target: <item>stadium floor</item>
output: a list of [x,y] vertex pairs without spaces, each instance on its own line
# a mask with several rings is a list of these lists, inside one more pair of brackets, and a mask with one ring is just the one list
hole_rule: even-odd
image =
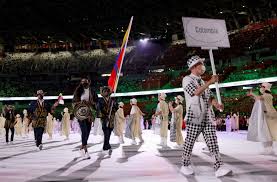
[[[194,147],[192,160],[196,174],[189,177],[185,177],[178,172],[180,166],[182,150],[170,149],[170,148],[163,150],[157,146],[160,137],[149,130],[143,130],[143,136],[146,142],[141,145],[134,146],[130,145],[131,140],[125,139],[125,144],[120,146],[117,142],[117,138],[112,135],[111,142],[114,149],[111,157],[103,156],[99,155],[102,146],[99,136],[90,135],[89,151],[91,158],[90,160],[81,160],[78,157],[78,148],[80,144],[80,138],[79,134],[70,134],[70,141],[64,141],[62,136],[56,134],[53,140],[49,141],[46,134],[44,136],[44,149],[38,152],[35,148],[33,139],[31,133],[28,139],[20,139],[17,136],[13,145],[6,145],[2,133],[0,147],[0,182],[16,182],[31,181],[35,182],[50,181],[64,181],[71,182],[82,181],[105,182],[109,181],[114,182],[180,182],[210,182],[214,181],[233,182],[241,181],[244,182],[270,182],[277,181],[277,155],[267,156],[257,154],[262,150],[261,144],[246,141],[246,133],[241,131],[233,133],[218,132],[219,144],[223,159],[226,165],[234,171],[233,175],[221,178],[215,177],[211,158],[208,153],[204,153],[200,150],[206,145],[198,141]],[[169,147],[173,148],[174,143],[169,143]],[[275,153],[277,147],[275,142]]]

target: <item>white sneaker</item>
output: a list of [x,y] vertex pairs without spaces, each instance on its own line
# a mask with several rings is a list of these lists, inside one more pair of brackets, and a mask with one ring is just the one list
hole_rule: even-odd
[[232,170],[229,169],[223,166],[220,167],[220,169],[219,167],[215,173],[215,176],[218,177],[222,177],[227,175],[231,175],[232,174]]
[[109,150],[103,150],[97,154],[99,155],[97,156],[103,157],[109,155]]
[[274,152],[272,148],[265,148],[261,153],[260,151],[260,155],[274,155]]
[[132,140],[131,145],[137,145],[137,142],[134,140]]
[[118,142],[119,144],[123,144],[124,142],[123,138],[119,137],[118,138]]
[[179,145],[177,144],[173,147],[176,149],[182,149],[182,145]]
[[141,135],[139,138],[140,139],[140,143],[144,143],[144,141]]
[[10,143],[12,146],[13,142],[13,141],[11,141]]
[[91,158],[89,154],[88,153],[87,151],[84,156],[85,157],[82,157],[83,160],[90,159]]
[[194,172],[191,166],[190,165],[188,166],[182,166],[180,170],[180,171],[182,174],[187,176],[190,175],[194,174]]
[[164,144],[164,142],[162,138],[161,139],[161,140],[159,144],[156,145],[160,146],[163,146]]
[[120,144],[124,144],[124,140],[123,137],[121,137],[119,138]]
[[169,147],[167,145],[167,139],[165,137],[163,140],[163,146],[161,147],[165,148]]
[[79,155],[81,158],[85,157],[85,153],[84,149],[80,149],[79,151]]
[[43,149],[43,145],[41,143],[38,148],[40,149],[38,150],[42,150]]

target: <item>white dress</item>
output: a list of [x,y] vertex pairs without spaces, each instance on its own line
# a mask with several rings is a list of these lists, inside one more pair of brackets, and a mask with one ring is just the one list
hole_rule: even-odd
[[104,134],[103,133],[101,119],[99,118],[95,118],[95,119],[92,130],[93,135],[97,136],[98,135],[103,136]]
[[[160,135],[161,121],[160,116],[155,116],[154,121],[155,121],[154,124],[154,128],[153,126],[154,132],[154,134]],[[160,104],[158,104],[156,110],[156,112],[160,112],[161,111],[160,106]]]
[[26,135],[28,134],[28,130],[29,118],[28,120],[27,116],[26,114],[23,118],[23,125],[22,132],[25,136]]
[[4,134],[5,133],[4,124],[5,126],[5,121],[6,119],[2,116],[0,116],[0,135]]
[[225,120],[226,128],[226,132],[231,132],[231,128],[232,130],[231,125],[231,119],[230,118],[226,118]]
[[14,127],[15,129],[15,134],[21,136],[22,136],[22,118],[20,117],[21,118],[16,118],[16,123]]
[[266,117],[264,113],[265,109],[265,107],[264,103],[260,100],[256,100],[253,107],[251,115],[249,119],[249,125],[248,129],[247,140],[257,142],[267,142],[272,141],[272,138],[266,121]]

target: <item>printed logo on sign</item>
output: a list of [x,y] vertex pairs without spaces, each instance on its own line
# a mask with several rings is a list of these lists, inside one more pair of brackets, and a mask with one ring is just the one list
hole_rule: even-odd
[[197,47],[230,47],[225,21],[223,20],[214,19],[192,18],[184,18],[183,16],[183,22],[186,41],[186,42],[188,46]]

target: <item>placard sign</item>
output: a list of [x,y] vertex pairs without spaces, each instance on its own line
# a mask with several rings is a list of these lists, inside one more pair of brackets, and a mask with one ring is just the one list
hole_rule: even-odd
[[182,17],[186,42],[187,47],[212,47],[210,48],[225,47],[227,48],[231,46],[230,45],[227,32],[225,20],[216,19],[196,18],[186,17]]

